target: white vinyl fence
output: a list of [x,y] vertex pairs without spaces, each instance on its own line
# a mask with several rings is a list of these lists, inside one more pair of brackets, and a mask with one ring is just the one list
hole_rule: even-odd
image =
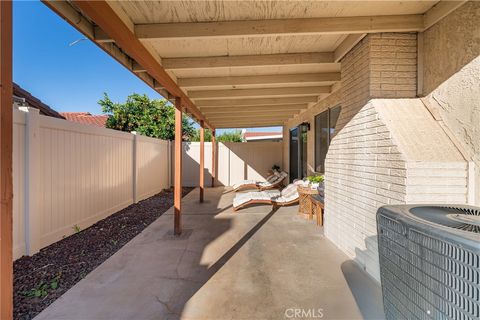
[[[275,164],[283,168],[282,158],[283,150],[283,142],[250,142],[244,143],[226,142],[217,144],[216,171],[216,185],[230,186],[242,180],[248,179],[257,180],[263,180],[268,176],[268,171]],[[183,145],[184,150],[182,159],[183,163],[182,167],[183,175],[182,183],[186,186],[198,186],[199,176],[200,142],[196,142],[190,143],[184,142]],[[211,186],[212,154],[212,144],[206,141],[205,146],[205,186]]]
[[113,130],[84,125],[63,120],[39,115],[37,109],[27,108],[23,111],[14,110],[14,142],[13,165],[14,193],[14,257],[17,258],[25,254],[32,254],[74,232],[74,225],[83,229],[119,210],[159,192],[170,185],[169,169],[170,142]]
[[[119,210],[155,194],[171,186],[173,161],[172,143],[139,135],[86,125],[40,115],[37,109],[23,108],[14,112],[13,178],[14,196],[13,216],[14,234],[14,258],[32,254],[74,232],[76,226],[83,229]],[[243,179],[264,179],[269,169],[275,164],[282,166],[282,142],[254,142],[250,143],[218,143],[216,174],[218,185],[230,186]],[[183,143],[183,185],[188,186],[198,186],[199,176],[199,143]],[[212,143],[205,143],[205,186],[211,185]]]

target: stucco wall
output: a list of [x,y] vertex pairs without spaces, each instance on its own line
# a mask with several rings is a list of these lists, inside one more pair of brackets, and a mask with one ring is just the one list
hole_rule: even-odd
[[424,32],[424,66],[423,75],[424,79],[423,92],[429,104],[439,116],[464,151],[466,156],[475,164],[475,178],[473,196],[476,205],[480,205],[480,56],[480,2],[469,2],[456,10],[431,28]]

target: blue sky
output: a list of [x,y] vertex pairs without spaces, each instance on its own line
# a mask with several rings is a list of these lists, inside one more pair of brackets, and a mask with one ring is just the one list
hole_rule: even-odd
[[[40,2],[36,1],[29,2],[15,1],[13,12],[14,37],[13,44],[14,56],[13,77],[15,82],[38,98],[58,111],[86,111],[96,115],[102,112],[96,101],[103,97],[103,93],[107,92],[113,101],[124,101],[128,95],[134,92],[148,95],[152,98],[160,98],[161,96],[91,42],[87,40],[80,41],[74,45],[68,45],[77,40],[85,37]],[[272,128],[263,129],[257,128],[250,131],[272,130]]]

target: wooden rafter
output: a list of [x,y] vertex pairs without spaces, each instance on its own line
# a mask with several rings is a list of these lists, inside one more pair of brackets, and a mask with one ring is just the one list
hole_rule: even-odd
[[211,121],[215,122],[216,121],[222,121],[226,120],[231,121],[253,121],[251,120],[258,121],[277,121],[277,120],[282,122],[292,117],[294,115],[290,114],[283,114],[277,115],[279,114],[267,115],[250,115],[240,114],[236,114],[230,117],[220,116],[212,116],[210,117]]
[[334,63],[333,52],[315,52],[313,53],[302,53],[280,54],[249,55],[235,56],[196,57],[174,58],[164,58],[162,61],[164,68],[172,70],[181,69],[213,68],[230,67],[242,67],[288,65],[311,64]]
[[189,91],[188,93],[191,99],[194,99],[195,101],[208,99],[227,98],[233,99],[236,98],[241,99],[245,98],[266,97],[277,97],[284,96],[282,97],[299,96],[317,96],[321,94],[327,94],[331,92],[331,86],[308,86],[306,87],[292,87],[272,88],[250,89],[235,89],[213,90],[205,90]]
[[467,2],[468,1],[440,1],[436,4],[424,14],[424,27],[423,31],[429,28],[449,14]]
[[[171,39],[213,37],[234,37],[301,34],[342,34],[365,33],[388,32],[398,32],[419,31],[423,29],[423,15],[419,14],[413,14],[410,15],[370,16],[356,17],[335,17],[292,19],[255,20],[237,21],[211,22],[185,23],[160,23],[135,25],[135,33],[139,39],[145,40],[150,39]],[[108,41],[109,39],[98,35],[98,40],[103,41]]]
[[340,80],[340,73],[336,72],[330,73],[318,73],[296,74],[263,75],[257,76],[240,76],[218,77],[186,78],[178,78],[178,84],[182,87],[188,88],[216,86],[224,86],[228,85],[232,86],[241,85],[255,85],[278,84],[323,84]]
[[286,111],[295,112],[306,108],[309,106],[306,104],[292,104],[288,105],[272,105],[250,106],[240,106],[234,107],[236,106],[224,107],[205,107],[201,108],[202,112],[207,115],[214,113],[224,113],[228,114],[240,112],[241,113],[259,111],[271,112],[276,111]]
[[218,121],[214,122],[216,128],[250,128],[261,127],[278,126],[282,126],[285,121],[239,121],[237,120],[235,121],[226,122],[222,121],[222,122]]
[[144,67],[146,71],[172,95],[176,97],[180,97],[183,104],[194,117],[199,121],[203,121],[208,127],[212,127],[208,121],[195,105],[172,79],[158,62],[124,22],[109,5],[106,1],[72,1],[78,8],[93,21],[107,34],[114,40],[116,44],[124,50],[127,54]]
[[367,35],[366,33],[362,34],[352,34],[347,36],[334,51],[334,60],[335,62],[339,62],[349,51]]
[[[209,119],[220,118],[232,118],[238,115],[239,116],[249,116],[253,118],[257,117],[258,116],[269,116],[267,115],[276,116],[282,116],[287,115],[292,116],[296,113],[300,111],[301,110],[272,110],[270,111],[247,111],[249,112],[235,111],[234,113],[228,114],[230,113],[216,112],[211,112],[207,114],[209,118]],[[233,116],[230,115],[233,114]]]
[[256,106],[250,106],[228,107],[220,107],[202,108],[202,111],[207,115],[214,113],[220,113],[229,114],[233,112],[236,113],[262,112],[290,112],[307,108],[309,106],[306,104],[293,104],[291,105],[278,105]]
[[243,99],[227,99],[205,100],[200,100],[196,103],[200,107],[215,106],[224,106],[228,107],[233,106],[246,106],[269,105],[276,105],[295,104],[299,104],[317,102],[317,97],[313,96],[308,96],[304,97],[297,97],[275,98],[265,98]]

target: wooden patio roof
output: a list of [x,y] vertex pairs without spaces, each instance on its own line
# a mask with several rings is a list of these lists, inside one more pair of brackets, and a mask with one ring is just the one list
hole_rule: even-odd
[[[314,1],[291,2],[277,1],[121,1],[60,1],[42,0],[48,6],[115,59],[166,98],[175,102],[175,121],[174,232],[181,235],[182,113],[186,112],[201,124],[200,201],[203,202],[204,174],[204,127],[213,129],[212,141],[215,146],[215,128],[267,126],[279,125],[340,87],[340,60],[365,34],[373,32],[424,31],[466,1],[376,1],[368,2]],[[1,147],[0,172],[0,319],[13,319],[12,219],[13,190],[12,183],[12,93],[12,1],[0,1],[0,143]],[[213,182],[215,178],[215,147],[212,147]]]
[[427,1],[375,1],[371,3],[346,1],[145,1],[43,1],[52,9],[167,99],[181,98],[183,107],[193,118],[211,128],[280,125],[340,87],[340,59],[368,33],[422,31],[459,6],[463,2]]

